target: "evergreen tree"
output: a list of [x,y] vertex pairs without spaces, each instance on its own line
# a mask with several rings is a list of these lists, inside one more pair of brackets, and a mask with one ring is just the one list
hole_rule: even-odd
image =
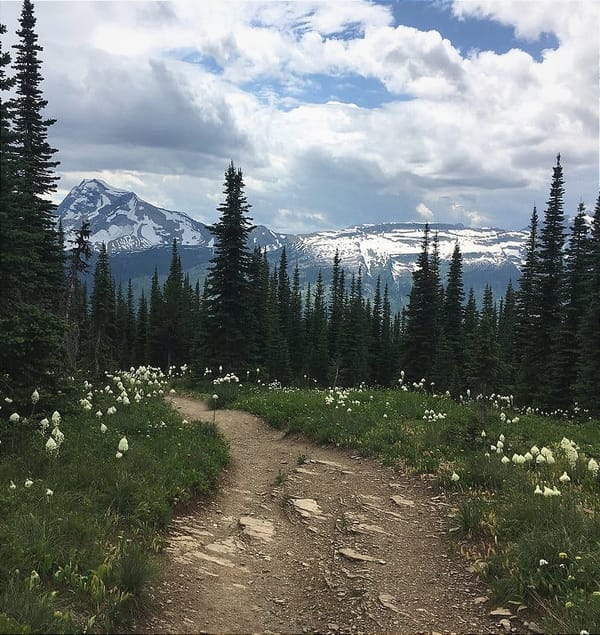
[[436,255],[432,259],[429,249],[429,227],[426,223],[421,252],[417,259],[417,265],[413,275],[413,283],[409,298],[409,302],[406,313],[406,331],[404,341],[404,355],[403,366],[410,380],[419,381],[423,378],[430,379],[432,375],[433,361],[436,357],[438,320],[437,309],[439,305],[439,269]]
[[163,296],[160,286],[157,268],[155,268],[151,283],[148,325],[148,359],[149,363],[155,366],[162,367],[166,367],[166,346],[164,324],[164,316],[165,312]]
[[247,366],[250,349],[250,342],[246,332],[248,321],[248,308],[250,304],[250,291],[248,279],[250,256],[247,245],[249,234],[253,227],[247,214],[250,207],[244,194],[244,185],[242,172],[232,162],[225,173],[224,191],[225,201],[218,209],[221,215],[219,221],[210,228],[215,238],[215,248],[208,275],[208,344],[213,365],[219,364],[228,370],[239,371]]
[[563,382],[566,389],[571,395],[576,379],[579,352],[578,339],[588,303],[588,282],[590,278],[590,241],[587,236],[589,232],[585,217],[585,204],[580,203],[571,228],[569,243],[566,250],[565,267],[565,296],[566,304],[564,314],[564,320],[561,333],[563,340],[562,346],[564,351],[561,367],[563,375]]
[[538,268],[536,273],[535,290],[539,312],[536,322],[536,337],[538,365],[534,376],[536,384],[532,388],[534,401],[545,408],[551,408],[568,406],[570,395],[565,389],[562,362],[566,353],[564,346],[565,342],[561,332],[564,317],[563,254],[565,238],[563,205],[564,183],[559,154],[556,165],[553,169],[553,177],[543,225],[540,234]]
[[332,276],[332,280],[330,298],[328,313],[328,333],[329,355],[332,365],[332,375],[334,379],[334,386],[339,373],[341,361],[340,356],[340,352],[342,328],[345,290],[344,272],[341,266],[341,259],[337,248],[333,259]]
[[496,340],[496,327],[495,323],[493,297],[491,287],[486,285],[484,292],[482,311],[474,336],[473,345],[470,350],[470,354],[468,362],[468,377],[470,384],[476,392],[485,396],[489,395],[495,386],[498,363],[498,350]]
[[538,262],[538,217],[536,208],[534,205],[529,227],[529,236],[526,248],[525,260],[521,270],[521,276],[519,280],[519,290],[516,297],[516,303],[517,319],[515,333],[515,363],[517,367],[517,378],[515,391],[518,399],[521,403],[531,403],[530,395],[534,389],[533,382],[538,370],[539,360],[537,354],[537,321],[539,313],[536,294],[536,275],[539,267]]
[[587,305],[579,329],[578,337],[579,347],[579,354],[577,362],[577,375],[575,387],[575,398],[582,407],[587,409],[593,414],[600,415],[600,267],[600,193],[596,202],[589,245],[588,281],[586,287],[586,301]]
[[184,301],[182,268],[177,246],[177,242],[174,238],[172,245],[172,255],[169,273],[164,285],[163,294],[164,303],[163,323],[164,339],[166,346],[166,366],[179,365],[186,361],[182,357],[184,345],[184,335],[183,330],[184,314],[183,307]]
[[109,260],[106,245],[102,243],[94,273],[94,286],[91,297],[91,321],[92,349],[91,354],[94,370],[97,376],[103,371],[113,369],[116,361],[114,353],[115,335],[115,298]]
[[300,285],[300,275],[298,265],[296,265],[293,275],[290,309],[290,324],[288,345],[290,356],[290,364],[293,377],[298,382],[305,370],[306,349],[305,332],[302,313],[302,297]]
[[[0,245],[1,249],[0,268],[0,366],[15,387],[48,384],[63,367],[63,337],[65,325],[60,317],[64,258],[52,215],[53,207],[47,196],[54,191],[56,178],[53,173],[56,163],[50,160],[54,152],[47,143],[47,128],[54,120],[43,119],[42,113],[46,105],[40,86],[42,80],[38,55],[43,49],[38,45],[32,3],[25,0],[22,9],[14,62],[15,78],[8,78],[6,71],[11,56],[0,49],[0,92],[4,93],[15,85],[14,99],[2,99],[0,106]],[[2,27],[0,35],[6,32]]]
[[321,385],[325,384],[327,379],[329,360],[328,353],[327,330],[327,321],[326,306],[324,294],[324,287],[321,270],[319,270],[314,293],[314,302],[312,311],[309,311],[310,320],[309,324],[310,328],[310,341],[309,339],[310,352],[309,375]]
[[464,388],[464,342],[462,329],[463,315],[464,290],[462,278],[462,255],[457,241],[454,249],[447,279],[447,285],[442,308],[441,321],[441,332],[435,371],[433,376],[437,385],[440,390],[449,390],[456,395]]
[[514,370],[515,366],[514,351],[514,347],[517,315],[516,298],[516,294],[512,285],[512,281],[509,281],[506,292],[502,302],[502,308],[500,312],[498,327],[498,341],[499,353],[498,384],[497,388],[505,393],[513,393],[514,383]]
[[135,343],[134,354],[135,364],[139,364],[147,365],[149,360],[148,341],[148,305],[143,288],[139,300],[137,315],[135,334]]

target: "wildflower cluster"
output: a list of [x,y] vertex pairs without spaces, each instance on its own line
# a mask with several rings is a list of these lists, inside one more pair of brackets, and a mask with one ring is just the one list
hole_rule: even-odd
[[213,385],[228,384],[239,384],[239,378],[233,373],[229,373],[223,376],[218,377],[213,380]]
[[423,420],[431,421],[435,421],[442,420],[446,419],[447,413],[441,412],[435,413],[434,409],[426,409],[423,416]]

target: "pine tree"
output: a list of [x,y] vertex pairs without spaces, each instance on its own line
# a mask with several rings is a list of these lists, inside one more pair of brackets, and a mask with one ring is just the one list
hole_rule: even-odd
[[250,341],[246,332],[251,291],[248,280],[250,257],[247,245],[250,232],[253,227],[247,214],[250,207],[244,194],[243,172],[231,163],[225,174],[224,192],[226,201],[217,209],[221,215],[219,221],[210,228],[215,238],[215,248],[208,275],[208,344],[213,364],[219,364],[228,370],[239,371],[246,367],[250,350]]
[[341,337],[342,331],[344,294],[345,292],[344,272],[341,266],[341,259],[337,248],[333,259],[331,291],[328,312],[328,333],[329,355],[332,365],[332,373],[334,386],[339,373],[341,361],[340,356]]
[[302,313],[302,297],[300,285],[300,274],[298,264],[294,269],[292,287],[290,309],[290,327],[289,332],[288,347],[290,355],[290,365],[293,378],[298,382],[305,370],[306,347],[305,334],[305,330]]
[[514,388],[515,356],[514,346],[517,316],[516,295],[512,285],[512,281],[509,281],[505,295],[502,302],[502,306],[499,317],[498,330],[499,363],[498,376],[498,384],[497,388],[505,393],[513,393]]
[[328,368],[329,364],[327,334],[327,318],[323,279],[321,270],[319,270],[314,293],[314,302],[312,311],[309,311],[310,320],[309,324],[310,328],[310,351],[309,374],[312,379],[316,380],[320,385],[324,385],[327,381]]

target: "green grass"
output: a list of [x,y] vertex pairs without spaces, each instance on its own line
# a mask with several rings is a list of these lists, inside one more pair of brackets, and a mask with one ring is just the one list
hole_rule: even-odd
[[[228,457],[227,445],[211,424],[201,423],[184,424],[179,415],[163,402],[164,378],[142,373],[105,379],[99,386],[81,391],[80,399],[89,391],[92,409],[87,412],[80,403],[65,403],[59,427],[65,437],[56,455],[45,450],[53,424],[42,434],[39,424],[44,417],[50,419],[52,411],[45,411],[43,394],[28,422],[10,422],[14,404],[0,410],[0,508],[0,632],[57,632],[106,631],[146,605],[146,588],[157,569],[163,545],[162,532],[176,507],[212,490]],[[129,448],[117,459],[118,446],[124,436]],[[121,392],[120,381],[131,404],[115,401]],[[113,415],[106,413],[110,406],[117,407]],[[139,404],[133,397],[140,391]],[[108,426],[103,434],[101,424]]]
[[[376,456],[392,466],[400,461],[418,472],[436,473],[439,486],[460,490],[464,495],[456,513],[455,524],[461,539],[474,540],[471,552],[479,554],[477,567],[490,583],[498,600],[523,602],[545,615],[545,627],[551,632],[600,632],[600,479],[586,468],[590,456],[600,462],[600,422],[567,420],[514,412],[507,401],[498,400],[489,410],[483,432],[481,406],[474,402],[460,404],[444,396],[398,390],[311,391],[290,389],[264,390],[254,389],[244,389],[234,406],[264,417],[272,426],[304,433],[317,442],[352,448],[363,454]],[[533,461],[520,465],[500,460],[504,456],[523,455],[534,445],[551,448],[555,463],[538,464]],[[580,450],[574,466],[559,445],[564,436],[576,442]],[[560,497],[534,494],[536,486],[560,489]],[[569,484],[558,481],[564,471],[571,477]],[[501,454],[496,451],[500,435],[505,435]],[[460,479],[456,481],[450,477],[455,470]]]

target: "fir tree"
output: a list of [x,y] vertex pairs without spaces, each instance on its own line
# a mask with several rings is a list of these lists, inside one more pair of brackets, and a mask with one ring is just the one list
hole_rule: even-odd
[[163,296],[159,282],[158,271],[156,267],[151,282],[148,324],[148,360],[153,366],[166,367],[166,348],[164,324],[164,316],[165,312]]
[[537,345],[537,366],[534,375],[533,400],[543,407],[552,408],[568,405],[568,393],[565,389],[562,362],[565,354],[564,339],[561,335],[562,323],[564,316],[563,253],[565,238],[563,205],[564,183],[559,154],[556,165],[553,169],[553,177],[543,225],[541,230],[538,248],[539,256],[534,289],[536,305],[539,309],[535,323],[536,328],[534,341]]
[[300,274],[298,264],[294,269],[292,287],[290,309],[290,324],[288,344],[290,359],[291,372],[295,380],[299,380],[304,372],[306,349],[305,332],[302,314],[302,297],[300,285]]
[[215,248],[208,275],[208,344],[213,364],[219,364],[228,370],[239,371],[246,367],[250,348],[249,339],[246,331],[248,322],[248,308],[250,304],[250,291],[248,279],[250,256],[247,245],[250,232],[253,227],[248,216],[250,206],[244,194],[244,185],[242,172],[232,162],[225,173],[224,191],[225,201],[218,209],[221,215],[219,221],[210,228],[215,238]]
[[588,281],[586,287],[586,298],[587,306],[579,328],[578,338],[579,346],[579,354],[577,362],[577,375],[575,387],[575,397],[579,404],[594,414],[600,414],[600,269],[600,193],[596,202],[589,245]]
[[140,364],[147,365],[149,360],[148,341],[148,305],[143,288],[139,300],[136,323],[135,336],[134,358],[136,364]]
[[172,254],[169,274],[164,284],[163,295],[164,302],[163,309],[163,323],[164,341],[166,345],[166,367],[183,364],[182,354],[184,346],[184,339],[183,326],[184,316],[183,306],[184,302],[183,287],[183,274],[176,239],[174,239],[172,245]]
[[115,298],[109,260],[106,245],[102,243],[94,273],[94,286],[91,298],[91,318],[92,351],[93,369],[98,376],[102,371],[113,369],[115,364],[114,348],[115,340]]

